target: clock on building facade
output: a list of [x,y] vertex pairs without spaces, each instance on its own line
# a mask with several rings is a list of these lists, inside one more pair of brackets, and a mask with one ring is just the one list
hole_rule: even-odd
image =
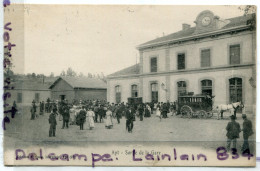
[[207,16],[206,18],[205,16],[202,20],[202,26],[208,26],[211,22],[211,18]]

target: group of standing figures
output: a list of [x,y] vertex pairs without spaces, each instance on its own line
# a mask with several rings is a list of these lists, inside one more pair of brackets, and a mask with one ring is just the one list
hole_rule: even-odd
[[[82,103],[75,105],[67,104],[69,103],[65,100],[58,103],[45,103],[44,107],[44,102],[40,103],[39,108],[40,109],[39,114],[43,115],[45,110],[47,113],[51,108],[51,113],[49,116],[49,122],[50,126],[49,135],[51,137],[55,137],[56,126],[57,124],[56,117],[58,116],[59,120],[62,121],[62,129],[66,128],[68,129],[70,124],[71,125],[75,124],[78,125],[80,130],[84,130],[84,124],[91,130],[95,128],[95,123],[104,123],[105,118],[105,127],[109,129],[113,128],[113,123],[112,118],[116,118],[118,124],[120,124],[120,119],[124,116],[126,119],[126,130],[130,133],[132,133],[134,126],[134,121],[136,121],[136,116],[139,116],[140,121],[143,121],[144,117],[151,117],[151,114],[155,113],[159,118],[168,118],[168,113],[177,114],[177,105],[174,103],[145,103],[135,104],[131,105],[127,103],[114,104],[94,102],[88,103]],[[227,132],[227,149],[230,150],[231,143],[233,142],[233,148],[237,149],[236,148],[237,140],[241,131],[243,131],[243,138],[244,140],[241,151],[244,152],[250,152],[248,138],[253,134],[252,123],[245,114],[242,115],[243,121],[243,127],[241,130],[239,123],[235,121],[237,119],[235,115],[231,115],[231,121],[228,123],[226,128]],[[37,116],[37,106],[33,100],[31,108],[31,120],[34,120]],[[16,103],[14,102],[12,109],[14,111],[12,115],[15,115],[16,110]],[[46,109],[46,105],[48,106]]]
[[227,149],[229,152],[232,141],[233,143],[233,149],[236,149],[237,145],[237,138],[239,138],[239,135],[242,130],[243,132],[243,139],[244,141],[241,149],[242,153],[248,153],[250,154],[249,144],[248,140],[250,135],[251,136],[253,134],[252,123],[249,119],[248,120],[246,114],[242,114],[243,122],[243,128],[241,129],[239,123],[235,121],[236,119],[237,118],[233,115],[229,118],[231,118],[231,121],[228,123],[226,128],[227,132],[226,137],[227,135]]
[[[88,101],[80,102],[74,105],[69,104],[67,100],[64,100],[60,102],[56,101],[56,103],[48,98],[45,104],[45,101],[39,103],[39,114],[44,116],[44,113],[51,113],[49,117],[49,122],[50,126],[49,135],[51,137],[55,137],[56,127],[57,123],[56,116],[62,123],[62,129],[66,128],[68,129],[70,125],[77,125],[80,127],[80,131],[84,129],[84,125],[88,125],[89,129],[93,129],[95,127],[95,123],[103,123],[105,117],[105,128],[109,129],[113,128],[113,123],[112,118],[116,118],[118,124],[120,124],[120,121],[123,116],[126,118],[126,128],[129,133],[131,133],[134,126],[135,116],[139,116],[141,122],[144,117],[151,117],[152,112],[156,110],[156,115],[162,118],[167,118],[167,113],[171,111],[176,111],[175,103],[152,103],[128,104],[129,103],[124,104],[124,102],[117,104],[107,102],[93,101]],[[31,121],[38,117],[37,110],[37,106],[35,101],[33,99],[32,104],[30,111],[31,113]]]

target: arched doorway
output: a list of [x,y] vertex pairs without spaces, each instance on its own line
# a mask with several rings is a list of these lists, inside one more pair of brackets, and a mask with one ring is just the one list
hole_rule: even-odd
[[202,80],[201,83],[201,90],[202,94],[206,94],[212,96],[212,80]]
[[239,78],[235,77],[230,79],[229,80],[229,95],[230,93],[229,99],[230,103],[238,102],[242,101],[241,102],[243,101],[242,92],[242,78]]
[[156,83],[152,83],[151,86],[151,102],[153,102],[157,103],[158,101],[158,84]]
[[187,85],[185,81],[180,81],[178,82],[177,83],[177,92],[178,96],[180,96],[186,94],[186,91]]
[[121,103],[121,88],[118,84],[115,88],[115,93],[116,101],[117,105],[119,103]]

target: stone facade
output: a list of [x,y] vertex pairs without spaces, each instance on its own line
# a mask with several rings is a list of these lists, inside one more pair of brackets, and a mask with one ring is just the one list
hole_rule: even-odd
[[[211,11],[204,11],[197,16],[195,29],[185,25],[185,30],[176,33],[180,35],[183,31],[184,36],[182,36],[170,38],[170,36],[156,40],[137,46],[140,54],[139,74],[134,74],[122,75],[118,74],[109,76],[107,97],[109,102],[115,102],[116,98],[115,86],[121,86],[121,102],[127,102],[127,97],[131,97],[131,85],[138,85],[138,96],[143,98],[143,102],[152,102],[151,83],[157,83],[158,87],[158,102],[175,101],[178,99],[178,89],[177,82],[184,81],[186,85],[186,92],[194,92],[194,94],[202,94],[202,80],[210,80],[212,84],[211,87],[212,95],[215,95],[214,102],[215,105],[222,104],[227,104],[234,100],[234,95],[244,103],[248,112],[254,112],[256,88],[251,81],[255,82],[255,49],[256,45],[255,36],[255,31],[251,26],[247,24],[248,18],[244,17],[239,17],[232,19],[220,21]],[[238,46],[239,62],[235,63],[231,63],[231,56],[235,54],[230,54],[230,50],[233,45]],[[202,51],[206,49],[210,52],[210,61],[207,67],[202,66]],[[178,69],[178,54],[185,54],[185,69]],[[151,72],[151,58],[157,58],[157,72]],[[189,35],[185,35],[189,31],[193,33]],[[235,83],[231,82],[235,79]]]

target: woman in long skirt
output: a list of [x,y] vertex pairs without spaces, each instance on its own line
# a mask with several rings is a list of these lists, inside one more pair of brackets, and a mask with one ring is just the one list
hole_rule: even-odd
[[157,107],[156,112],[156,116],[160,118],[160,122],[162,117],[161,115],[161,112],[159,107]]
[[149,106],[150,105],[146,105],[145,109],[145,113],[144,117],[150,117],[151,115],[151,110]]
[[87,112],[87,116],[88,120],[87,118],[89,124],[89,128],[91,131],[94,127],[94,121],[95,113],[94,113],[92,108],[90,107]]
[[113,127],[112,118],[112,112],[110,108],[109,107],[106,113],[106,120],[105,127],[109,129],[111,129]]

